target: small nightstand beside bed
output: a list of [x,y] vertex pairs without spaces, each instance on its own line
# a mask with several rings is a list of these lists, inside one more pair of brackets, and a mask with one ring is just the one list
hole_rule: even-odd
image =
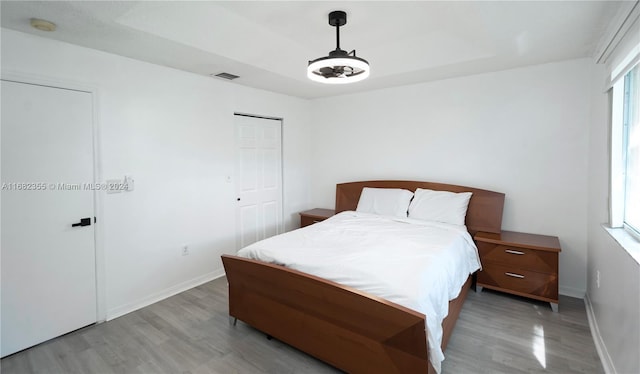
[[[319,223],[253,244],[238,253],[244,257],[222,256],[229,283],[229,312],[231,317],[239,319],[266,333],[343,370],[353,373],[430,373],[439,371],[442,355],[471,283],[470,275],[479,268],[478,256],[471,238],[478,231],[500,233],[504,194],[467,187],[424,182],[402,181],[370,181],[340,184],[336,188],[336,215]],[[428,220],[434,208],[443,208],[450,197],[454,208],[437,213],[445,222],[450,218],[455,222],[439,223]],[[388,189],[410,190],[399,194]],[[439,193],[434,191],[448,191],[456,194]],[[410,201],[409,216],[405,214]],[[375,211],[382,206],[382,212]]]
[[558,283],[560,243],[558,237],[507,231],[503,231],[499,234],[479,232],[474,236],[478,249],[483,267],[477,278],[477,287],[479,291],[484,287],[499,291],[548,302],[554,312],[558,312],[559,293]]
[[317,223],[321,222],[334,215],[335,215],[335,210],[329,209],[316,208],[310,210],[299,213],[300,217],[300,227],[305,227]]

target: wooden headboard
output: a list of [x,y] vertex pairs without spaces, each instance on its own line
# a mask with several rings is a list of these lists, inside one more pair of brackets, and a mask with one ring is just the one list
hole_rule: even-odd
[[414,192],[418,188],[455,192],[471,192],[473,193],[469,203],[465,223],[469,232],[473,234],[479,231],[495,233],[500,233],[505,195],[502,193],[469,187],[429,182],[384,180],[380,181],[365,181],[337,184],[336,189],[336,203],[335,207],[336,213],[349,210],[355,210],[357,206],[363,187],[382,188],[398,188],[410,190]]

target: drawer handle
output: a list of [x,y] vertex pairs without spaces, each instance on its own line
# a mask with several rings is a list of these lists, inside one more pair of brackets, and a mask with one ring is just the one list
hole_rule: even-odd
[[510,250],[508,249],[504,251],[507,253],[517,255],[524,255],[525,253],[520,251],[512,250]]
[[505,275],[512,277],[522,279],[526,277],[523,275],[518,274],[509,272],[505,272]]

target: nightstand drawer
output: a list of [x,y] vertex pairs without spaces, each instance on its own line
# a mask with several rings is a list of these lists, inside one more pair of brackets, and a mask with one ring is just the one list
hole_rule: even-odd
[[315,208],[310,210],[299,213],[300,217],[300,227],[304,227],[323,221],[331,216],[335,215],[335,210],[319,208]]
[[547,273],[554,274],[558,273],[558,254],[554,252],[535,250],[513,246],[501,245],[492,243],[478,242],[477,245],[483,265],[493,263],[505,265],[514,268],[533,271],[541,273]]
[[514,291],[524,296],[533,295],[552,300],[558,300],[558,280],[556,274],[540,273],[516,268],[512,266],[506,266],[494,263],[483,263],[483,270],[478,273],[477,281],[480,285],[501,290]]
[[300,217],[301,223],[300,227],[305,227],[322,221],[327,218],[322,218],[307,216],[301,215],[301,219]]

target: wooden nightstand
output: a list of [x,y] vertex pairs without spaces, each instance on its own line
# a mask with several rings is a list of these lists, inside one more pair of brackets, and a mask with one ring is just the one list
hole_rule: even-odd
[[558,264],[561,247],[557,237],[504,231],[500,234],[478,232],[474,237],[479,252],[483,270],[477,273],[477,290],[480,291],[483,287],[544,301],[549,302],[553,311],[558,312]]
[[299,213],[301,222],[300,227],[305,227],[324,220],[336,214],[334,209],[327,209],[317,208],[313,209]]

